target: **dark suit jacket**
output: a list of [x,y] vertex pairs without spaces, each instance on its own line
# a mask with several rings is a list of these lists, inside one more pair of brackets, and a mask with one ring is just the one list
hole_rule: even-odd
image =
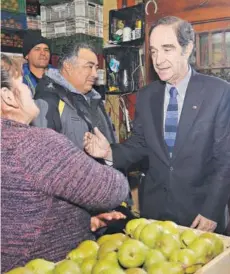
[[230,84],[218,78],[200,74],[193,71],[188,86],[180,119],[174,151],[172,159],[169,158],[164,139],[163,125],[164,97],[165,83],[158,81],[152,83],[139,92],[137,99],[136,112],[133,134],[125,143],[118,145],[112,145],[114,165],[117,168],[126,168],[132,163],[139,160],[145,155],[149,155],[149,170],[146,176],[141,207],[141,215],[148,218],[161,219],[169,219],[186,226],[190,226],[195,217],[200,214],[212,220],[217,221],[219,226],[217,231],[224,232],[224,211],[230,192]]

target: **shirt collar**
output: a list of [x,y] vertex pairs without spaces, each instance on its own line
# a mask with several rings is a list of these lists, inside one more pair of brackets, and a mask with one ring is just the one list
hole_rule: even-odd
[[[189,70],[185,77],[179,82],[176,88],[178,92],[178,95],[183,98],[185,97],[185,95],[189,81],[191,77],[192,71],[191,66],[189,66]],[[166,83],[166,91],[168,91],[174,86],[168,83]]]

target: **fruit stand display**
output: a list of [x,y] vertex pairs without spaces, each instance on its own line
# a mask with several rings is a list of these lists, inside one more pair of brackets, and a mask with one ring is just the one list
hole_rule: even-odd
[[1,4],[1,49],[3,52],[20,53],[22,52],[22,43],[24,32],[27,28],[26,11],[26,4],[25,0],[3,0]]
[[170,221],[156,221],[140,218],[129,221],[126,226],[124,233],[118,233],[110,235],[103,235],[97,241],[87,240],[82,242],[79,246],[72,250],[66,255],[66,259],[57,263],[51,262],[41,259],[35,259],[29,262],[23,267],[16,268],[6,274],[26,273],[31,274],[35,273],[52,274],[124,274],[192,274],[229,274],[230,266],[230,237],[220,235],[196,230],[179,226]]
[[1,3],[1,9],[4,10],[13,11],[11,12],[25,13],[26,5],[25,0],[2,0]]

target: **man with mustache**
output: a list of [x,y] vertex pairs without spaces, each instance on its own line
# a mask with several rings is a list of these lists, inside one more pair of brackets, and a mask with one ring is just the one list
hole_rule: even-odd
[[29,30],[28,30],[24,37],[23,42],[23,54],[24,58],[28,61],[23,66],[23,83],[27,85],[30,89],[32,93],[33,97],[35,94],[35,89],[37,84],[42,77],[46,70],[50,67],[49,63],[51,54],[50,53],[50,47],[49,40],[43,37],[37,32]]
[[[91,131],[94,127],[98,127],[103,133],[109,141],[114,143],[116,140],[112,124],[109,117],[106,112],[103,102],[99,93],[92,88],[97,77],[98,59],[94,48],[87,44],[83,43],[74,42],[65,46],[59,61],[58,69],[51,68],[47,70],[42,78],[39,82],[36,88],[35,101],[40,110],[39,116],[33,121],[33,125],[40,127],[50,128],[65,135],[77,146],[83,150],[83,139],[84,135],[87,131]],[[91,228],[94,230],[106,225],[108,221],[125,218],[124,214],[114,211],[110,213],[104,213],[91,219]],[[102,158],[100,162],[105,162]]]
[[122,144],[112,144],[95,128],[95,135],[89,132],[85,136],[85,150],[95,157],[102,157],[113,162],[116,168],[123,169],[147,155],[149,159],[149,170],[145,178],[141,207],[141,215],[148,218],[174,221],[179,224],[208,231],[224,232],[226,226],[225,211],[230,191],[230,84],[220,79],[198,73],[190,67],[189,61],[194,47],[195,35],[191,24],[177,17],[170,16],[159,19],[150,29],[150,54],[154,68],[160,79],[151,83],[138,93],[137,97],[136,112],[132,136]]

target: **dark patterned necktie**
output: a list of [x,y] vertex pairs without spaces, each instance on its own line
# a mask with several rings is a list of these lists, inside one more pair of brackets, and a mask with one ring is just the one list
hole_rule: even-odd
[[175,143],[177,130],[178,120],[178,108],[177,95],[178,93],[176,88],[174,87],[172,87],[169,92],[170,94],[170,98],[169,103],[167,109],[165,121],[165,133],[164,135],[165,141],[167,145],[170,157],[172,157],[173,148]]

